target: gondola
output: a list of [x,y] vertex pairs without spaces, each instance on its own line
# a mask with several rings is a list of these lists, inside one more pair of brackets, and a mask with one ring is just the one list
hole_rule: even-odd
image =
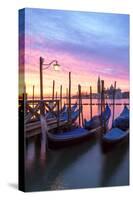
[[101,113],[103,114],[95,116],[90,120],[87,121],[85,118],[84,123],[84,128],[89,129],[87,130],[91,130],[95,128],[99,128],[97,127],[101,128],[101,126],[108,125],[109,119],[111,115],[111,110],[108,104],[107,104],[104,112]]
[[61,108],[60,114],[66,112],[67,111],[67,107],[65,103],[62,109]]
[[[75,110],[77,111],[71,111],[70,114],[71,120],[73,124],[77,119],[79,115],[79,109]],[[63,121],[67,121],[68,119],[68,112],[66,112],[61,115],[60,116],[60,120]]]
[[77,108],[78,107],[77,102],[71,107],[71,111],[74,112]]
[[[63,108],[59,111],[59,117],[61,118],[67,115],[68,111],[68,109],[66,105],[64,104]],[[55,114],[56,116],[58,114],[57,111],[54,111],[54,114],[49,111],[46,111],[46,118],[48,119],[52,118],[56,118]],[[77,103],[75,103],[71,108],[71,112],[73,113],[77,108]]]
[[106,147],[111,147],[111,146],[124,141],[127,140],[128,140],[129,134],[129,110],[126,105],[123,110],[119,116],[114,120],[112,124],[112,128],[104,135],[103,134],[102,142],[105,148]]
[[[99,132],[101,129],[101,124],[98,125],[100,126],[97,126],[89,130],[81,127],[74,128],[70,130],[63,132],[59,132],[53,133],[49,132],[47,133],[48,139],[48,143],[50,147],[65,147],[63,146],[68,145],[80,142],[84,140],[92,138],[94,135],[95,137],[95,133]],[[107,106],[104,113],[102,113],[102,116],[106,118],[109,118],[105,115],[109,115],[109,110],[111,109]]]
[[98,131],[97,128],[89,131],[88,130],[81,127],[80,128],[76,127],[78,128],[74,128],[69,131],[66,131],[62,133],[61,132],[57,133],[53,133],[49,132],[47,134],[48,142],[48,146],[52,148],[58,148],[63,147],[74,144],[85,141],[91,139],[92,139],[93,134]]
[[129,110],[127,106],[124,106],[124,108],[122,112],[120,113],[119,117],[118,117],[114,120],[112,124],[112,128],[117,128],[115,127],[119,128],[124,131],[128,129],[129,129]]

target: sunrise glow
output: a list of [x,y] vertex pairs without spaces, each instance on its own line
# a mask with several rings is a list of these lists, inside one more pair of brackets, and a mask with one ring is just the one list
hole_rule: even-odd
[[[97,91],[97,82],[98,76],[105,80],[105,86],[108,87],[117,80],[117,87],[120,87],[124,91],[129,91],[129,15],[113,14],[109,14],[101,13],[103,14],[85,12],[63,11],[52,10],[32,9],[26,9],[25,13],[27,20],[25,23],[25,77],[26,89],[29,96],[32,96],[32,87],[35,86],[35,95],[39,96],[40,92],[39,83],[39,58],[41,55],[44,59],[44,63],[48,63],[53,60],[57,60],[61,67],[60,71],[55,71],[52,67],[44,71],[43,75],[44,77],[44,96],[52,96],[52,81],[55,80],[55,90],[59,93],[60,85],[63,85],[63,95],[66,95],[66,88],[68,88],[68,74],[71,70],[72,76],[72,94],[76,94],[79,83],[82,87],[82,91],[87,92],[91,84],[94,93]],[[20,41],[23,34],[20,29]],[[20,52],[24,52],[20,44]]]

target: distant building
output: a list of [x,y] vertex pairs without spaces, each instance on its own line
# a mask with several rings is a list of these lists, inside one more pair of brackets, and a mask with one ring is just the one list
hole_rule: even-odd
[[109,89],[108,87],[105,91],[106,95],[110,100],[111,98],[112,100],[113,96],[115,90],[115,98],[117,99],[121,99],[122,97],[122,93],[120,88],[115,89],[112,84]]
[[121,89],[117,88],[119,89],[116,89],[115,96],[116,99],[121,99],[122,98],[122,94]]
[[[122,92],[120,88],[113,88],[115,87],[111,84],[109,88],[104,88],[104,97],[107,99],[113,99],[114,91],[115,93],[115,97],[116,99],[129,98],[129,91],[127,92]],[[101,83],[102,82],[100,78],[100,76],[98,76],[97,85],[97,91],[96,93],[92,93],[92,98],[95,99],[100,99],[101,97],[101,92],[102,88]],[[90,94],[86,92],[82,92],[82,98],[90,98]],[[77,94],[72,96],[72,98],[78,98],[78,92]]]
[[101,92],[101,85],[100,76],[98,76],[97,87],[97,93],[100,94]]
[[126,98],[129,99],[129,91],[127,92],[123,92],[122,94],[122,98]]

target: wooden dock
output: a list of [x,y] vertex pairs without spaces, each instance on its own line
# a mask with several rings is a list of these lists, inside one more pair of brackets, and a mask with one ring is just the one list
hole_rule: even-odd
[[46,120],[47,122],[49,132],[50,131],[57,128],[59,129],[63,127],[68,126],[68,121],[62,120],[60,119],[59,112],[59,100],[34,100],[34,107],[33,105],[33,101],[31,100],[24,99],[24,100],[19,101],[19,108],[23,114],[24,118],[25,134],[25,138],[29,138],[29,137],[37,135],[41,133],[41,124],[40,115],[46,116],[46,110],[47,108],[47,112],[51,113],[53,117]]
[[[32,122],[25,125],[25,138],[29,138],[39,134],[41,134],[41,122],[39,121],[35,122]],[[51,120],[47,122],[48,130],[49,131],[53,130],[58,128],[57,121],[58,120]],[[64,128],[68,126],[68,122],[67,121],[63,121],[63,120],[59,122],[59,126],[60,128]]]

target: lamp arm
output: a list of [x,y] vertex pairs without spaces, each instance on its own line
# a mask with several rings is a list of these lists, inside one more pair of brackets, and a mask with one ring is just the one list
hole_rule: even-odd
[[43,66],[48,66],[44,68],[43,69],[43,70],[48,69],[51,65],[52,64],[55,62],[56,64],[57,62],[57,60],[54,60],[52,61],[48,64],[43,64]]
[[[43,70],[45,70],[48,69],[51,66],[47,64],[45,64],[45,66],[47,66],[47,67],[43,68]],[[44,64],[43,64],[44,65]]]

